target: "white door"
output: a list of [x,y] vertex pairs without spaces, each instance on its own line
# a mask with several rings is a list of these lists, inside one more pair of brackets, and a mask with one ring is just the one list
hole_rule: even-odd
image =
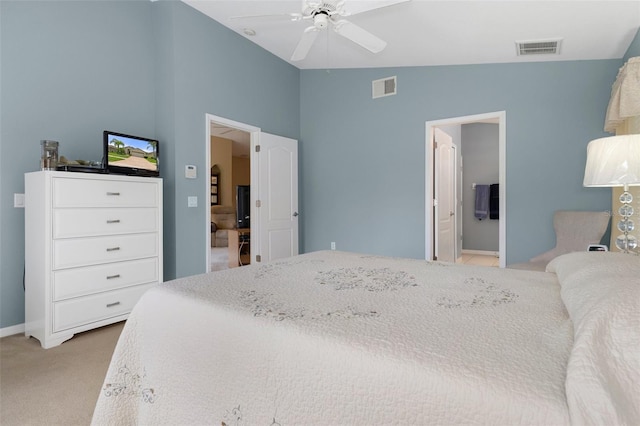
[[435,128],[435,162],[434,166],[435,174],[435,222],[436,226],[435,235],[435,255],[439,261],[456,262],[456,179],[455,175],[456,167],[456,152],[451,137],[440,129]]
[[257,194],[251,193],[252,201],[253,217],[257,217],[259,225],[257,234],[252,232],[252,249],[257,249],[256,256],[251,258],[262,262],[297,255],[299,250],[298,241],[298,149],[297,140],[282,137],[261,132],[259,142],[259,150],[254,151],[254,159],[257,166],[256,172],[259,181]]

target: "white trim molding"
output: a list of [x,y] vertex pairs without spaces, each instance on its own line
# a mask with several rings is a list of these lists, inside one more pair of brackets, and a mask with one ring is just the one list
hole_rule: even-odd
[[7,327],[0,329],[0,338],[9,336],[17,334],[24,333],[25,329],[25,325],[23,322],[22,324],[18,324],[13,326]]

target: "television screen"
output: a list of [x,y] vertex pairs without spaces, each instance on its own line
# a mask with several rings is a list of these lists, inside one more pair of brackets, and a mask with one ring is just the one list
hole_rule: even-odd
[[250,229],[250,185],[238,185],[236,191],[236,202],[237,210],[236,208],[237,218],[237,229]]
[[108,172],[121,174],[141,176],[159,176],[159,145],[157,140],[130,135],[109,131],[104,131],[103,135],[104,155],[105,168]]

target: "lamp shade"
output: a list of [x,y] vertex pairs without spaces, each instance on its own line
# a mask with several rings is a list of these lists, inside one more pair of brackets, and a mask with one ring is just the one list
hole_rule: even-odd
[[587,147],[587,159],[583,184],[587,187],[607,187],[640,185],[640,133],[631,135],[622,135],[602,138],[591,141]]

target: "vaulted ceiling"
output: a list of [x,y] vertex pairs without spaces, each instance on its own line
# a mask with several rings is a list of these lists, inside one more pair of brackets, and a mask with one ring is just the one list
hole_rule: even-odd
[[[183,0],[184,2],[277,56],[301,69],[393,67],[545,61],[615,59],[623,56],[640,27],[640,0],[570,1],[549,0],[537,1],[433,0],[387,1],[344,0],[344,9],[352,14],[343,18],[385,41],[387,45],[379,54],[372,53],[329,28],[319,31],[307,55],[303,60],[292,61],[291,57],[306,28],[313,25],[313,19],[292,20],[292,16],[303,12],[303,2],[299,0],[270,1],[220,0]],[[558,54],[517,55],[516,42],[536,41],[559,40]],[[336,0],[307,0],[317,5],[335,5]]]

